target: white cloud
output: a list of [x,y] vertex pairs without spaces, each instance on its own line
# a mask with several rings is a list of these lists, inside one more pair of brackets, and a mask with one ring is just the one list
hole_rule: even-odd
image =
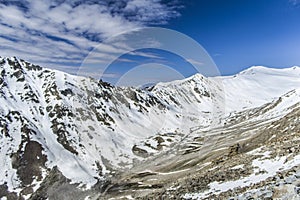
[[127,4],[124,10],[130,13],[135,13],[135,14],[134,18],[138,18],[138,20],[146,22],[155,23],[166,23],[169,18],[172,17],[179,15],[178,14],[172,10],[172,7],[168,9],[162,4],[156,3],[159,1],[151,0],[130,0]]
[[[174,3],[164,4],[157,0],[109,0],[105,1],[91,0],[87,1],[71,0],[38,0],[8,1],[0,1],[0,42],[1,56],[16,56],[38,64],[42,64],[61,69],[63,63],[69,63],[65,65],[69,67],[71,63],[79,65],[81,60],[88,54],[92,47],[98,45],[100,41],[113,35],[129,30],[151,24],[165,23],[171,18],[179,15],[177,11]],[[107,52],[120,50],[113,47],[106,47]],[[66,66],[66,72],[70,68]]]
[[192,59],[187,59],[185,60],[193,65],[198,66],[202,66],[205,64],[203,62]]

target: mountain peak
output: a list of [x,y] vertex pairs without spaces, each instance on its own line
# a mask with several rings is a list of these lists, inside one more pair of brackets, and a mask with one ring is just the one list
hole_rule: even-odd
[[284,68],[274,68],[263,66],[252,66],[239,73],[240,74],[244,74],[251,75],[263,73],[279,73],[292,72],[292,73],[296,71],[300,71],[300,67],[299,66],[295,66]]

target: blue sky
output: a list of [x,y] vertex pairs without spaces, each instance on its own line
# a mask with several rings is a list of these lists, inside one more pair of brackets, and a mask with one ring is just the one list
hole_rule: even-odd
[[[0,0],[0,56],[15,56],[41,65],[75,74],[82,62],[93,48],[101,42],[114,35],[133,29],[152,26],[172,29],[185,34],[195,40],[204,47],[216,64],[222,75],[234,74],[253,65],[261,65],[279,68],[300,65],[300,0],[294,0],[172,0],[90,0],[86,1],[78,0],[42,0],[38,1],[32,0],[17,1],[13,0]],[[180,58],[176,58],[171,54],[160,51],[150,53],[158,56],[150,58],[153,63],[163,64],[175,69],[179,66],[186,67]],[[126,55],[122,57],[123,62],[116,62],[120,67],[120,72],[125,69],[121,66],[133,66],[131,62],[123,61],[133,57]],[[171,60],[166,64],[166,56]],[[144,56],[145,61],[149,60],[148,56]],[[143,63],[141,58],[138,58],[139,63]]]
[[220,70],[222,74],[232,74],[240,71],[253,65],[261,65],[278,68],[296,65],[300,65],[300,1],[275,0],[200,0],[186,1],[185,8],[181,12],[181,16],[170,21],[166,27],[183,32],[198,41],[208,52],[213,58]]

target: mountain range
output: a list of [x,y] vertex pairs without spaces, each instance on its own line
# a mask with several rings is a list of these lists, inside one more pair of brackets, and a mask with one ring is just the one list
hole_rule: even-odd
[[300,157],[299,153],[300,137],[300,66],[283,69],[275,69],[259,66],[254,66],[233,76],[205,77],[199,73],[188,78],[141,88],[113,86],[100,80],[72,75],[59,71],[38,66],[14,57],[7,58],[0,57],[0,190],[0,199],[9,199],[195,199],[228,198],[246,199],[251,197],[256,199],[275,198],[300,198]]

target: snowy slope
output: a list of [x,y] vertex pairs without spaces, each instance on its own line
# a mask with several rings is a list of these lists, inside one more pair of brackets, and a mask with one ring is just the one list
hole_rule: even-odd
[[[218,97],[211,97],[210,82],[200,75],[188,80],[183,80],[180,85],[175,82],[168,85],[160,84],[151,91],[129,88],[117,88],[103,82],[87,78],[73,76],[55,70],[45,69],[15,58],[2,58],[1,62],[0,99],[1,145],[5,147],[0,149],[0,156],[6,161],[1,164],[2,174],[0,178],[0,185],[6,183],[10,191],[26,186],[36,187],[37,183],[41,182],[46,175],[45,171],[57,166],[64,176],[75,182],[92,185],[115,169],[131,165],[134,159],[143,159],[140,155],[140,149],[133,149],[135,144],[159,133],[171,132],[182,133],[188,133],[190,128],[202,124],[209,125],[212,120],[210,109]],[[41,168],[27,178],[22,168],[28,160],[32,161],[32,166],[26,170]],[[27,153],[32,145],[37,154],[33,158]],[[43,156],[43,160],[37,167],[33,164]]]
[[226,113],[234,111],[238,111],[249,108],[253,108],[262,105],[271,101],[296,88],[300,88],[300,67],[295,66],[295,67],[283,69],[276,69],[268,68],[260,66],[254,66],[233,76],[221,77],[216,78],[222,80],[225,89],[226,109]]
[[[219,119],[233,112],[237,113],[252,108],[274,101],[279,97],[292,90],[299,88],[300,68],[296,67],[288,69],[272,69],[261,67],[253,67],[234,76],[226,77],[207,78],[197,74],[187,79],[164,83],[160,83],[149,89],[127,88],[114,87],[104,82],[87,78],[74,76],[58,71],[40,67],[15,58],[0,58],[0,147],[0,159],[4,161],[0,163],[0,185],[7,185],[8,191],[21,192],[26,187],[31,187],[35,191],[43,181],[51,169],[57,167],[60,172],[74,183],[81,183],[89,187],[108,176],[116,170],[132,166],[134,160],[143,160],[165,148],[172,143],[180,142],[196,130],[213,128],[221,125]],[[294,94],[289,96],[286,106],[282,105],[278,112],[299,101],[299,91],[295,90]],[[33,173],[26,174],[27,170]]]

